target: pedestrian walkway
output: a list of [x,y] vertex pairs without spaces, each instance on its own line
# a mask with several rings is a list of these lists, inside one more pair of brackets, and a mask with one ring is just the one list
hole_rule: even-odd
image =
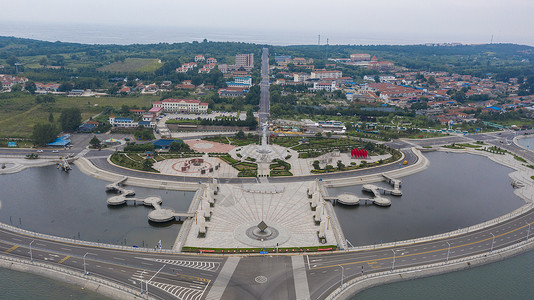
[[292,262],[293,272],[295,284],[296,299],[310,299],[310,296],[305,264],[303,256],[292,256],[291,258]]
[[226,261],[224,265],[216,279],[205,300],[217,300],[221,299],[226,288],[240,260],[240,257],[229,257]]

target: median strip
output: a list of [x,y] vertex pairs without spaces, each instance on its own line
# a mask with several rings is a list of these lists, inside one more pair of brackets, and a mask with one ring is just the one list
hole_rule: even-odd
[[67,260],[69,257],[70,259],[70,256],[66,256],[57,263],[60,264]]
[[5,253],[9,253],[18,248],[20,246],[16,245],[14,246],[13,246],[7,250],[6,249]]

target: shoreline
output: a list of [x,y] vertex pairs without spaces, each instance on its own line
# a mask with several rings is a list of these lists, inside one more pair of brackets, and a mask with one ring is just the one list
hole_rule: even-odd
[[[534,248],[534,244],[530,240],[528,243],[522,242],[497,251],[493,255],[481,254],[452,261],[448,264],[435,264],[418,267],[397,270],[393,273],[389,272],[366,275],[364,279],[357,278],[344,284],[344,289],[329,295],[327,299],[347,299],[364,290],[371,287],[393,282],[431,276],[466,269],[472,267],[506,259]],[[383,244],[378,247],[372,245],[350,249],[345,251],[359,251],[374,248],[385,248],[410,243],[421,242],[432,239],[438,239],[448,236],[462,234],[496,224],[525,213],[525,210],[533,207],[531,198],[534,193],[525,190],[532,189],[532,184],[513,191],[526,202],[524,206],[508,214],[489,221],[448,233],[438,235],[423,237],[413,240],[401,241],[393,243]],[[50,272],[48,268],[43,268],[36,272],[30,268],[25,268],[25,263],[8,263],[14,258],[0,256],[0,267],[13,269],[45,276],[54,279],[86,287],[87,281],[81,278],[67,276],[60,271]],[[440,148],[436,151],[482,155],[498,163],[516,170],[508,174],[512,179],[521,177],[520,162],[516,161],[509,155],[498,155],[472,149],[450,149]],[[113,180],[122,176],[99,169],[87,159],[83,158],[76,161],[85,174],[104,180]],[[161,181],[137,178],[136,180],[149,181],[144,183],[135,181],[133,183],[148,187],[167,189],[199,187],[197,184],[187,184],[172,182],[176,185],[163,184]],[[132,294],[126,293],[127,297],[115,294],[117,289],[111,286],[101,287],[107,284],[103,282],[100,284],[94,283],[90,288],[99,293],[119,299],[131,299]],[[424,170],[430,162],[426,159],[419,159],[415,164],[392,172],[405,172],[405,175],[389,175],[394,176],[406,176],[410,173]],[[25,234],[42,235],[18,228],[15,230],[7,228],[18,233],[24,230]],[[116,248],[119,246],[98,244],[102,247]],[[415,155],[425,157],[418,150],[414,149]],[[85,244],[89,242],[72,240],[73,243]],[[175,249],[165,253],[178,253]],[[317,255],[321,253],[308,253],[308,255]],[[5,227],[12,227],[5,224],[1,224]],[[376,175],[367,175],[367,177],[378,176]],[[48,236],[52,239],[61,238]],[[58,267],[56,268],[68,270],[66,268]],[[227,257],[233,255],[221,255]],[[471,264],[466,264],[467,260]]]

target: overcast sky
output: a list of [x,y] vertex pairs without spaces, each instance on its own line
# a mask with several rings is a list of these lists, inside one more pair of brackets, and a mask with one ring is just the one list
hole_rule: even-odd
[[386,40],[467,42],[476,43],[489,42],[494,34],[494,42],[511,42],[534,45],[534,0],[365,0],[309,0],[305,1],[283,0],[258,1],[252,0],[198,0],[194,1],[164,0],[139,1],[131,0],[20,0],[14,1],[0,0],[0,22],[12,21],[16,22],[71,23],[110,25],[162,26],[177,28],[205,28],[244,29],[262,32],[285,30],[326,36],[340,34],[350,34],[369,39],[379,37]]

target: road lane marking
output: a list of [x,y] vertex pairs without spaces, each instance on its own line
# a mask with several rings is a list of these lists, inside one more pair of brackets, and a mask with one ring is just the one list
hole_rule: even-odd
[[69,257],[70,259],[70,256],[66,256],[57,263],[60,264],[67,260]]
[[6,249],[5,253],[9,253],[18,248],[20,246],[16,245],[14,246],[13,246],[7,250]]
[[[529,226],[529,224],[534,224],[534,222],[532,222],[517,228],[501,234],[493,236],[477,241],[469,243],[453,246],[449,249],[455,249],[459,248],[473,245],[488,242],[495,238],[501,237],[512,233],[525,228]],[[370,260],[351,262],[342,264],[338,264],[316,267],[311,269],[317,269],[332,268],[337,267],[340,265],[349,265],[365,263],[372,261],[377,261],[392,260],[394,257],[386,257]],[[404,255],[405,257],[410,256],[415,256],[432,253],[443,251],[446,251],[450,248],[446,247],[446,248],[439,249],[428,251],[417,253],[413,253]],[[478,245],[478,247],[482,247],[482,245]],[[405,250],[404,248],[398,250]],[[471,249],[473,248],[468,248]]]
[[117,260],[122,260],[122,261],[126,260],[122,258],[112,257]]

